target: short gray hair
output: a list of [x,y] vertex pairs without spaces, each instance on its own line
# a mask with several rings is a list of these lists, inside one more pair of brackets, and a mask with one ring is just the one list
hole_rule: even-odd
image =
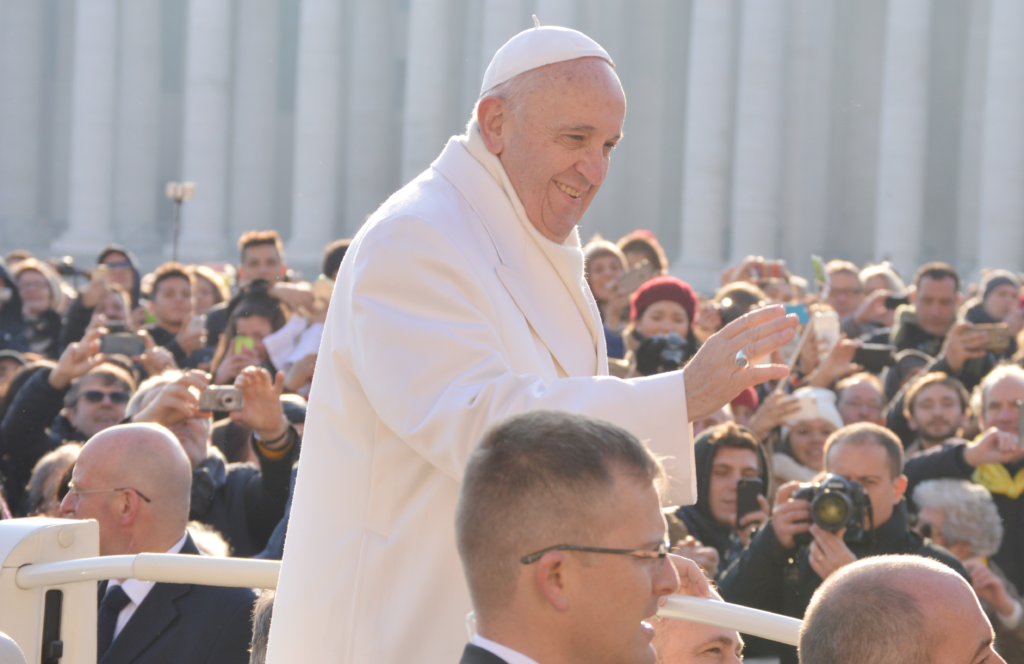
[[617,470],[642,483],[659,485],[664,475],[663,467],[648,449],[627,430],[589,416],[557,411],[536,410],[508,418],[488,431],[468,459],[456,512],[456,541],[476,613],[503,610],[512,601],[523,556],[557,544],[582,544],[599,535],[605,523]]
[[939,564],[917,556],[881,556],[851,564],[832,574],[815,593],[806,612],[800,632],[799,657],[801,664],[929,664],[931,650],[923,612],[914,596],[895,582],[905,571],[907,563],[931,566]]
[[179,379],[185,374],[182,370],[170,369],[153,376],[142,382],[137,389],[127,405],[125,413],[127,417],[132,417],[140,412],[148,402],[148,395],[158,388],[162,389],[165,386]]
[[945,520],[940,532],[947,544],[966,543],[970,545],[971,555],[984,557],[992,555],[999,549],[1003,535],[1003,528],[998,510],[988,490],[983,487],[964,480],[950,479],[936,479],[923,482],[914,489],[913,498],[919,508],[935,509],[945,513]]
[[253,635],[251,643],[249,664],[265,664],[266,659],[269,634],[272,618],[273,606],[275,598],[275,592],[270,590],[264,590],[254,605],[253,614]]
[[987,391],[998,382],[1008,378],[1014,379],[1024,385],[1024,368],[1012,363],[1007,363],[999,365],[989,372],[975,388],[971,397],[971,408],[979,419],[984,419],[987,396]]

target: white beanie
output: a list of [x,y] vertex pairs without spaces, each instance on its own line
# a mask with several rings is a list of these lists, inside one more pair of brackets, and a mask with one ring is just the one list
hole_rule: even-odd
[[581,32],[564,27],[539,25],[517,34],[497,50],[485,73],[481,88],[481,95],[520,74],[547,65],[587,57],[597,57],[612,62],[607,52],[595,41]]
[[[816,387],[801,387],[793,392],[790,396],[798,398],[815,397],[817,404],[818,418],[831,422],[837,429],[842,428],[844,424],[836,405],[837,397],[832,390]],[[788,434],[790,426],[784,425],[780,431],[784,440]]]

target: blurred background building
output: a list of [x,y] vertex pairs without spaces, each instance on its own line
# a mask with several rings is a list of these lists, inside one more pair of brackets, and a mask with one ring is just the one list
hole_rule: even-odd
[[98,247],[115,240],[135,248],[149,267],[168,256],[173,208],[162,193],[167,180],[195,180],[197,197],[185,205],[181,242],[182,257],[189,261],[235,259],[234,239],[245,229],[277,228],[287,240],[290,262],[311,273],[325,243],[351,234],[387,196],[430,164],[450,136],[464,129],[489,58],[509,36],[539,21],[579,28],[603,44],[615,60],[628,98],[625,139],[614,153],[610,175],[580,227],[585,240],[597,231],[613,239],[637,227],[657,233],[679,274],[705,290],[715,285],[721,267],[750,253],[785,258],[796,272],[808,276],[810,252],[859,262],[891,259],[905,274],[926,259],[946,259],[968,274],[989,266],[1024,268],[1024,1],[1012,0],[0,0],[0,249],[27,248],[44,256],[68,253],[91,262]]

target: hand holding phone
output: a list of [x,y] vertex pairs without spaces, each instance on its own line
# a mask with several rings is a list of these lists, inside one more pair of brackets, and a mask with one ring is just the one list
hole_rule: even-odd
[[758,496],[763,495],[763,481],[759,478],[743,478],[738,481],[737,488],[736,527],[738,527],[743,518],[748,514],[762,510],[758,500]]

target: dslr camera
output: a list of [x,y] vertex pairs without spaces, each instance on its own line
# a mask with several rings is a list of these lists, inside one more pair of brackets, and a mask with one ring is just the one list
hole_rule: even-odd
[[635,355],[636,359],[637,371],[644,376],[649,376],[679,369],[688,357],[688,341],[675,332],[665,335],[658,335],[645,338],[638,347]]
[[[836,532],[845,527],[846,531],[844,538],[847,542],[862,542],[866,528],[865,515],[871,516],[871,508],[870,501],[859,482],[848,480],[841,476],[829,473],[820,482],[805,484],[791,495],[791,499],[801,499],[810,502],[810,510],[813,523],[827,531]],[[794,537],[798,546],[809,545],[813,538],[809,533],[800,533]]]

